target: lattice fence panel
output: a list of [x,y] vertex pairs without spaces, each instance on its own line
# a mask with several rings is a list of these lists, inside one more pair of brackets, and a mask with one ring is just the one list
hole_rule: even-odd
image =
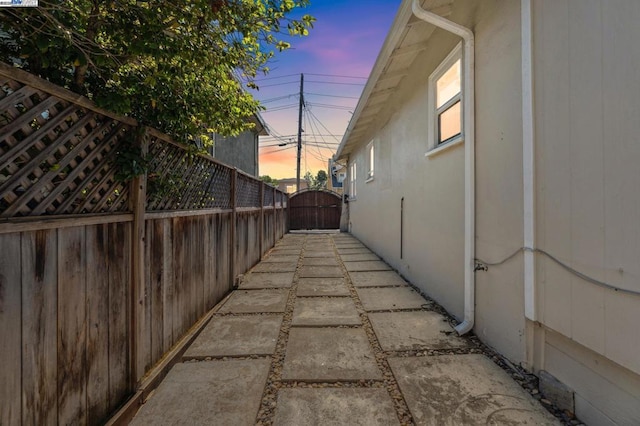
[[185,210],[214,208],[231,209],[231,177],[232,169],[217,163],[205,157],[193,154],[175,145],[154,137],[151,141],[149,148],[149,153],[151,160],[148,175],[147,198],[147,209],[152,211],[167,210]]
[[125,137],[130,127],[117,121],[8,78],[0,76],[0,217],[111,212],[122,212],[128,210],[128,186],[114,178],[115,171],[111,160],[114,152]]
[[260,207],[260,189],[261,181],[249,177],[238,173],[236,188],[236,199],[237,207]]
[[264,201],[263,205],[266,206],[273,206],[274,196],[274,192],[272,187],[268,185],[265,185],[264,196]]

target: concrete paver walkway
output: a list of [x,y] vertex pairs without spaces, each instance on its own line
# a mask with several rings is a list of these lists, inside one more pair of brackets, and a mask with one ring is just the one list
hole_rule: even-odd
[[471,340],[457,336],[448,321],[433,302],[426,300],[363,244],[348,234],[314,234],[287,234],[266,257],[244,277],[239,287],[217,310],[210,321],[183,356],[183,362],[176,365],[139,411],[132,423],[136,425],[388,425],[408,424],[427,425],[557,425],[557,420],[523,389],[504,371],[483,354]]

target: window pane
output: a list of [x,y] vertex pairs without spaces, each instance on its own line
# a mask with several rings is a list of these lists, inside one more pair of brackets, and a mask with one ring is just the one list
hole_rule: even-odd
[[441,143],[461,133],[461,103],[458,101],[438,116],[439,136],[438,143]]
[[437,81],[436,86],[436,108],[439,108],[461,91],[461,62],[459,58]]

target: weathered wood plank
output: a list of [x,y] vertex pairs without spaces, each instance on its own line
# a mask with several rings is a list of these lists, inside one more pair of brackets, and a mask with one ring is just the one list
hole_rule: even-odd
[[18,218],[4,219],[0,220],[0,234],[21,232],[50,229],[58,229],[63,228],[106,223],[129,222],[133,220],[133,214],[112,214],[110,215],[101,214],[97,215],[64,215],[50,217],[28,218]]
[[184,270],[187,260],[184,246],[185,241],[184,218],[172,218],[173,240],[173,281],[172,286],[174,290],[172,308],[173,339],[172,344],[176,342],[180,337],[184,329],[184,317],[185,299],[188,298],[183,285],[184,279]]
[[164,253],[166,249],[164,245],[164,220],[147,221],[146,244],[146,273],[148,284],[150,291],[149,298],[151,306],[150,313],[150,329],[151,359],[153,364],[161,358],[164,351],[163,342],[163,322],[164,310],[163,295],[164,289],[165,267],[164,262],[165,258]]
[[[22,330],[23,335],[22,352],[22,424],[41,425],[57,425],[57,354],[56,350],[57,334],[57,236],[55,231],[46,230],[26,233],[22,234],[22,266],[16,270],[22,270]],[[4,249],[4,243],[0,243]]]
[[110,242],[109,247],[109,350],[109,391],[110,411],[115,410],[126,398],[132,390],[129,386],[131,371],[129,367],[129,342],[130,288],[132,284],[131,275],[131,249],[132,223],[115,223],[109,225]]
[[177,338],[173,335],[174,330],[173,319],[173,305],[175,301],[174,274],[173,239],[172,220],[168,219],[162,220],[163,236],[162,244],[164,248],[162,261],[164,266],[163,277],[163,316],[158,320],[162,320],[163,326],[163,353],[167,352],[172,346],[174,342]]
[[20,424],[21,420],[21,320],[21,278],[20,233],[0,235],[0,275],[0,334],[0,341],[4,347],[0,351],[0,418],[0,424],[5,425]]
[[212,215],[212,216],[207,217],[206,224],[207,229],[205,243],[205,251],[204,255],[205,263],[205,297],[206,301],[205,310],[209,310],[213,308],[217,302],[216,289],[216,263],[215,259],[216,253],[216,216]]
[[216,273],[217,293],[216,298],[221,299],[231,289],[230,270],[230,259],[231,253],[230,249],[231,243],[231,223],[233,216],[230,212],[229,214],[219,215],[216,219],[217,228],[216,235]]
[[87,420],[89,424],[98,424],[109,414],[110,403],[109,398],[109,290],[110,285],[109,274],[110,261],[109,256],[109,244],[123,244],[110,238],[108,225],[94,225],[86,228],[86,251],[87,325]]
[[196,300],[193,307],[194,311],[194,319],[189,325],[190,327],[200,318],[205,314],[206,300],[205,295],[206,255],[207,252],[206,247],[207,243],[206,234],[206,218],[197,216],[194,220],[194,226],[192,230],[196,234],[192,236],[191,255],[195,262],[194,269],[194,275],[191,282],[194,287],[194,291]]
[[58,340],[58,420],[60,424],[86,424],[86,373],[87,369],[86,354],[87,333],[86,298],[86,260],[85,227],[76,227],[58,230]]

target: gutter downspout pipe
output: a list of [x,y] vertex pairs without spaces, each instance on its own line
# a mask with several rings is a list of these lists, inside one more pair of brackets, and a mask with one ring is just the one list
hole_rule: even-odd
[[464,321],[454,328],[460,336],[465,334],[473,329],[475,317],[475,278],[474,274],[475,244],[475,108],[475,42],[473,32],[467,28],[426,10],[421,7],[419,0],[413,0],[412,7],[413,14],[418,18],[456,35],[463,39],[463,94],[465,161],[465,233],[464,262],[465,266],[464,275]]

